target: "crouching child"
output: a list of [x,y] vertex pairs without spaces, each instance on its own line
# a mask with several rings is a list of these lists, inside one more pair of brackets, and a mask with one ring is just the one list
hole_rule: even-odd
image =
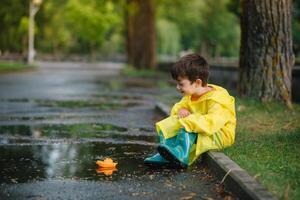
[[183,57],[173,65],[171,72],[172,78],[177,81],[177,89],[183,96],[181,100],[172,107],[170,116],[156,123],[156,129],[160,139],[160,144],[157,149],[158,153],[144,160],[145,164],[151,166],[172,165],[170,166],[186,168],[190,165],[203,153],[209,150],[221,150],[232,145],[235,139],[236,118],[235,109],[235,101],[234,97],[230,96],[226,89],[216,85],[208,84],[209,68],[207,61],[201,56],[197,54],[190,54]]

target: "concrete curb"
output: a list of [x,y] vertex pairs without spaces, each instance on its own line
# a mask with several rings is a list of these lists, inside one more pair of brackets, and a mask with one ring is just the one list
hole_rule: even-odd
[[[258,182],[252,177],[243,169],[223,153],[221,152],[217,152],[209,151],[203,155],[203,160],[209,168],[224,185],[226,189],[233,193],[238,199],[249,200],[278,200],[278,198],[274,196],[269,192]],[[158,111],[165,116],[169,115],[170,108],[161,102],[157,102],[155,108]]]

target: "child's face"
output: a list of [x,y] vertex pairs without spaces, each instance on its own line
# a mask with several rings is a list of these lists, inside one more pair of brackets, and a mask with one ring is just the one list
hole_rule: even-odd
[[[197,88],[199,88],[199,82],[197,81],[193,82],[193,83],[188,79],[184,77],[180,77],[177,81],[177,87],[176,87],[181,94],[184,95],[191,95],[196,94]],[[201,87],[201,82],[200,85]]]

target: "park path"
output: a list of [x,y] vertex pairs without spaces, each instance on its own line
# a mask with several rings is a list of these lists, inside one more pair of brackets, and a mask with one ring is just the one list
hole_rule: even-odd
[[[168,199],[178,199],[182,198],[191,199],[221,199],[216,192],[216,181],[206,168],[198,163],[187,170],[163,169],[150,169],[143,165],[143,159],[148,155],[154,152],[158,143],[153,124],[162,117],[154,110],[157,97],[166,92],[167,89],[157,89],[158,80],[131,78],[120,76],[119,72],[123,65],[119,63],[99,63],[95,64],[77,63],[60,63],[40,62],[39,70],[16,73],[0,74],[0,199]],[[117,169],[112,175],[106,175],[97,169],[95,161],[109,156],[118,162]]]

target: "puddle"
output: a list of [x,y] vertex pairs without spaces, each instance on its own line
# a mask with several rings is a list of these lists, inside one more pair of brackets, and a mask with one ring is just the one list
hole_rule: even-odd
[[141,105],[141,103],[135,102],[130,102],[116,101],[109,103],[108,104],[109,100],[103,101],[70,101],[62,100],[58,101],[50,100],[35,100],[35,101],[39,106],[48,107],[52,107],[71,108],[93,108],[103,110],[113,109],[117,109],[131,107]]
[[123,143],[154,144],[159,142],[159,139],[153,130],[150,133],[149,130],[144,128],[138,129],[132,129],[128,130],[125,128],[115,126],[108,124],[73,124],[71,125],[61,125],[29,126],[25,125],[9,126],[0,126],[0,145],[37,145],[59,143],[80,143],[97,141],[101,141],[109,143]]
[[71,138],[79,138],[83,137],[84,138],[97,137],[97,135],[101,135],[102,132],[108,134],[107,131],[123,132],[127,131],[127,128],[119,127],[114,125],[108,124],[77,124],[65,125],[62,124],[58,125],[49,125],[29,126],[25,125],[5,126],[0,126],[0,135],[10,135],[31,136],[34,138],[46,137],[53,138],[64,138],[62,137]]
[[6,102],[21,103],[27,103],[31,101],[32,101],[32,100],[24,98],[19,98],[21,99],[0,99],[0,102]]
[[[62,144],[30,146],[0,146],[0,151],[2,155],[0,159],[0,188],[6,194],[10,194],[13,198],[17,191],[22,191],[22,195],[27,195],[26,191],[31,191],[31,195],[36,193],[40,195],[53,197],[53,193],[57,194],[53,188],[58,185],[62,186],[65,194],[59,194],[63,196],[67,194],[69,198],[73,194],[79,195],[83,187],[87,187],[84,191],[91,191],[95,193],[106,195],[116,198],[116,195],[125,199],[137,198],[158,199],[162,196],[166,198],[177,199],[193,192],[194,198],[212,197],[214,199],[218,199],[211,189],[215,186],[216,182],[206,168],[198,163],[185,170],[181,169],[163,168],[149,168],[143,165],[144,158],[152,154],[156,151],[154,146],[148,146],[133,144],[124,145],[100,143],[76,144]],[[109,157],[118,163],[114,171],[104,173],[98,167],[95,162],[106,158]],[[70,191],[65,191],[70,188],[74,188],[74,184],[78,184],[78,190]],[[27,183],[25,184],[15,184],[17,183]]]
[[65,179],[76,177],[82,179],[100,181],[107,178],[107,176],[101,173],[97,173],[98,166],[95,164],[96,160],[109,157],[118,162],[117,170],[110,178],[110,180],[115,180],[122,179],[122,177],[139,177],[145,174],[145,167],[142,162],[144,157],[154,151],[154,147],[146,147],[142,145],[120,145],[100,143],[89,143],[87,144],[60,144],[40,146],[1,146],[0,149],[2,155],[0,160],[1,172],[0,182],[11,183],[18,182],[26,182],[36,180],[41,180],[51,178]]
[[118,162],[117,169],[109,178],[109,180],[121,180],[125,178],[133,178],[138,179],[144,176],[154,175],[153,180],[155,175],[160,176],[175,174],[182,172],[188,173],[192,172],[199,173],[194,171],[200,167],[195,166],[187,170],[165,169],[158,169],[156,170],[150,169],[143,165],[143,159],[156,151],[154,147],[135,144],[129,145],[123,145],[100,143],[89,143],[87,144],[63,144],[28,146],[0,146],[0,151],[2,155],[0,159],[0,167],[1,171],[0,182],[8,183],[23,182],[27,182],[52,178],[63,179],[74,178],[98,181],[105,180],[108,178],[105,174],[97,172],[98,166],[94,163],[98,160],[102,160],[107,157],[109,157]]
[[25,146],[34,145],[41,145],[60,144],[69,143],[67,144],[76,143],[98,142],[102,142],[114,144],[135,144],[148,145],[152,146],[158,144],[159,142],[159,138],[153,135],[154,136],[135,136],[127,135],[129,136],[116,134],[114,135],[102,135],[97,137],[91,138],[87,138],[83,137],[79,138],[47,138],[45,137],[35,138],[23,136],[8,136],[0,137],[0,145],[12,146],[15,145]]

